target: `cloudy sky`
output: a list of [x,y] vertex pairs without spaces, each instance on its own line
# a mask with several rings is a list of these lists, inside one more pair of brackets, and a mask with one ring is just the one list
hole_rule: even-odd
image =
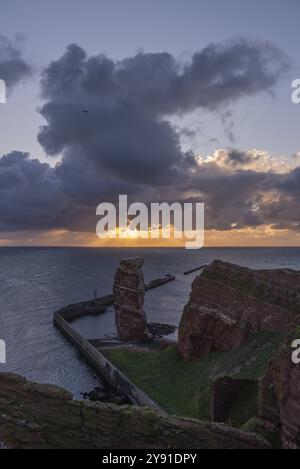
[[104,201],[116,201],[118,194],[128,194],[130,201],[197,201],[205,203],[206,245],[300,245],[300,146],[299,137],[300,107],[291,102],[291,81],[300,77],[299,30],[300,4],[298,0],[200,0],[129,1],[76,0],[26,0],[26,9],[22,0],[0,0],[0,76],[7,84],[7,103],[0,106],[0,244],[100,245],[95,234],[97,204]]

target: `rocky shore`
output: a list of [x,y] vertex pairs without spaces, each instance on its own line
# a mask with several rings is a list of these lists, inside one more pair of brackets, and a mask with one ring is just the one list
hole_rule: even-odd
[[94,389],[88,392],[82,392],[81,394],[84,400],[88,399],[89,401],[94,402],[112,403],[113,404],[120,405],[131,404],[125,396],[119,393],[117,393],[110,388],[104,389],[102,387],[96,386]]

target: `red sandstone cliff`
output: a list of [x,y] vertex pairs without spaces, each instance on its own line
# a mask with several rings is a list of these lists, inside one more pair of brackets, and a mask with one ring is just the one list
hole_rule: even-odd
[[197,359],[215,351],[225,351],[242,345],[250,335],[263,330],[285,332],[294,318],[295,309],[300,311],[300,273],[288,270],[253,270],[220,261],[215,261],[202,272],[193,282],[189,301],[185,307],[179,328],[178,349],[183,358],[190,361]]
[[[193,282],[189,301],[185,307],[179,330],[179,339],[178,346],[180,354],[187,360],[196,360],[214,351],[225,351],[242,345],[251,334],[264,330],[284,333],[286,338],[279,352],[270,362],[259,386],[259,419],[265,431],[274,434],[285,448],[300,448],[300,365],[293,364],[291,344],[294,338],[300,339],[300,320],[300,272],[286,269],[268,270],[254,270],[219,261],[215,261],[202,272]],[[223,419],[231,403],[236,385],[240,384],[223,379],[213,387],[213,395],[218,397],[213,408],[213,418]]]
[[116,321],[117,332],[120,339],[125,341],[138,340],[143,340],[147,338],[146,332],[147,324],[146,316],[143,309],[145,290],[144,279],[142,270],[143,262],[143,258],[130,258],[121,260],[120,265],[115,274],[113,290],[114,298],[114,305]]
[[291,358],[293,349],[290,347],[294,338],[300,338],[300,327],[297,327],[292,333],[288,334],[279,352],[270,362],[265,374],[260,383],[260,399],[259,418],[263,423],[266,430],[275,434],[281,441],[284,448],[300,449],[300,364],[294,364]]

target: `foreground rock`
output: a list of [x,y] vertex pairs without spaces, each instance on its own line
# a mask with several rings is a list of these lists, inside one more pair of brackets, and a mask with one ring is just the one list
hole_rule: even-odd
[[224,262],[220,261],[215,261],[202,272],[193,282],[189,301],[184,310],[179,329],[178,345],[179,351],[184,359],[192,361],[216,351],[223,352],[240,346],[247,341],[250,335],[260,331],[286,332],[294,318],[295,311],[300,310],[300,273],[289,270],[253,270]]
[[225,425],[209,423],[202,423],[191,420],[165,416],[143,408],[127,407],[119,407],[112,404],[94,403],[72,400],[72,394],[56,386],[39,384],[27,381],[22,377],[12,374],[0,373],[0,441],[8,448],[80,448],[84,449],[149,448],[157,448],[161,449],[174,448],[196,449],[207,448],[242,448],[253,449],[266,448],[270,447],[264,440],[252,434],[245,433]]
[[126,341],[144,340],[147,339],[146,327],[147,323],[145,312],[143,310],[145,290],[144,279],[142,270],[143,262],[143,258],[128,258],[121,261],[120,265],[115,274],[113,291],[114,297],[114,305],[116,321],[117,333],[120,339]]
[[[263,423],[266,431],[273,433],[281,441],[282,447],[293,449],[300,449],[300,364],[294,364],[291,359],[292,350],[291,346],[293,339],[300,339],[300,327],[298,326],[287,336],[279,352],[269,364],[267,371],[260,384],[260,403],[259,418]],[[300,323],[300,319],[296,320]]]

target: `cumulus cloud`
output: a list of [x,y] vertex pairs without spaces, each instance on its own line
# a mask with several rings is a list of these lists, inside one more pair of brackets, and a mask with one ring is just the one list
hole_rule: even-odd
[[206,222],[207,228],[223,230],[228,230],[232,228],[239,229],[247,227],[258,227],[264,225],[269,225],[276,229],[291,229],[298,230],[300,226],[299,220],[300,212],[300,178],[299,155],[290,158],[284,157],[275,157],[264,151],[254,149],[243,151],[235,149],[219,149],[211,156],[197,156],[198,169],[188,183],[186,189],[195,195],[198,189],[198,197],[203,197],[207,203]]
[[21,152],[15,151],[3,156],[0,160],[0,230],[3,231],[27,229],[51,228],[62,223],[62,218],[59,222],[59,214],[62,213],[65,206],[63,193],[61,189],[61,182],[56,176],[55,172],[48,164],[44,164],[36,159],[30,159],[28,154]]
[[22,52],[17,42],[13,42],[4,36],[0,34],[0,78],[5,81],[8,91],[10,91],[21,81],[30,76],[33,72],[32,66],[23,58]]
[[234,148],[229,149],[219,149],[214,152],[213,155],[207,156],[197,155],[196,160],[198,165],[209,167],[209,164],[217,166],[220,169],[224,168],[228,171],[249,170],[264,172],[272,172],[281,174],[288,173],[300,165],[300,155],[296,154],[291,157],[287,157],[284,155],[275,157],[266,151],[255,149],[242,151]]
[[40,111],[47,123],[41,130],[38,138],[47,153],[53,155],[72,149],[80,152],[83,158],[93,162],[99,168],[132,182],[151,184],[170,184],[177,175],[185,157],[180,148],[179,135],[167,120],[169,116],[202,108],[216,110],[244,96],[271,89],[286,69],[287,62],[282,52],[268,44],[241,40],[221,45],[213,44],[193,55],[189,63],[183,65],[168,53],[141,53],[117,62],[103,55],[88,57],[85,51],[77,45],[71,45],[60,59],[50,64],[42,76],[42,94],[47,101]]
[[63,56],[49,65],[42,75],[41,88],[45,102],[40,111],[46,121],[38,136],[39,141],[49,155],[60,155],[61,161],[53,167],[30,158],[27,154],[14,152],[0,159],[0,227],[1,231],[32,229],[64,229],[78,231],[95,231],[95,206],[102,201],[115,201],[120,193],[127,193],[132,200],[153,201],[197,200],[206,202],[206,228],[226,230],[248,226],[259,226],[266,223],[289,226],[295,222],[289,218],[288,207],[293,205],[297,197],[298,159],[294,157],[294,167],[285,158],[275,159],[266,152],[258,150],[219,149],[211,156],[197,156],[191,152],[183,152],[180,143],[180,133],[170,122],[170,117],[198,109],[219,110],[228,124],[227,131],[232,133],[231,115],[227,106],[239,99],[261,92],[270,92],[288,66],[287,60],[281,51],[269,44],[237,40],[219,45],[213,44],[193,55],[188,63],[182,64],[169,53],[150,54],[142,53],[117,62],[104,55],[90,56],[76,44],[69,46]]

